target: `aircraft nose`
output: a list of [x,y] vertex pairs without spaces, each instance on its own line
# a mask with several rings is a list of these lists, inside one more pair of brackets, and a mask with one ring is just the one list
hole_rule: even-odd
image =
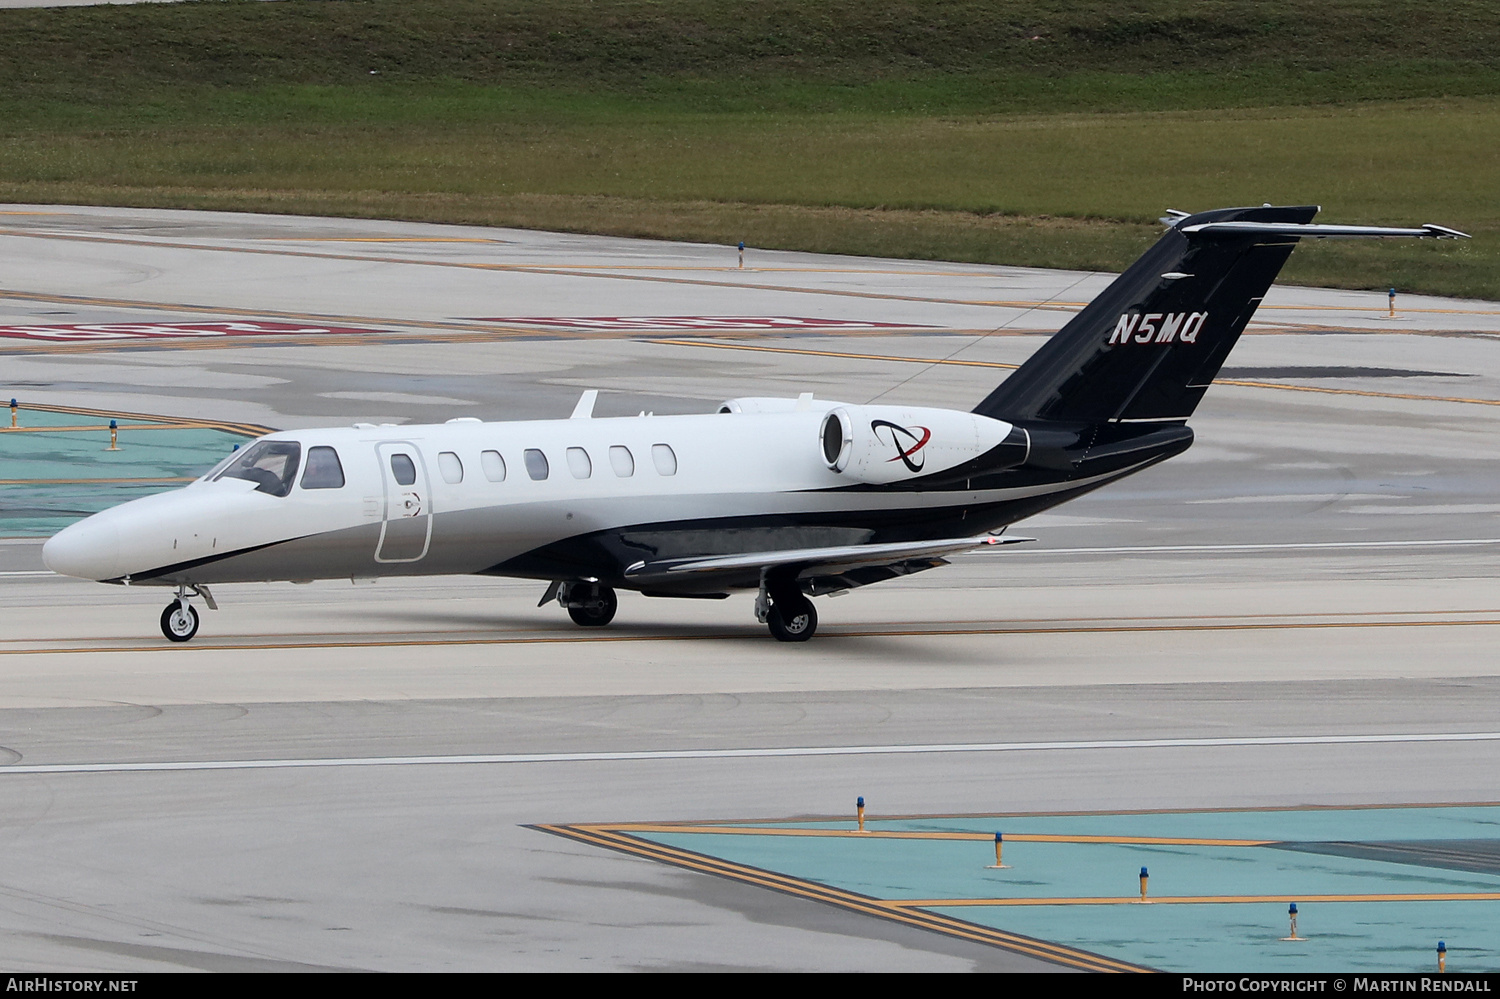
[[42,557],[47,568],[60,574],[94,580],[110,579],[118,575],[119,533],[117,525],[96,515],[69,526],[49,539],[43,546]]

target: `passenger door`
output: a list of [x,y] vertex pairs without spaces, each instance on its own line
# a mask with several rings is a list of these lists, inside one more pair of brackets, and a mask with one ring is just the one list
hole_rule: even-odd
[[416,562],[426,555],[430,543],[432,514],[431,499],[425,468],[420,452],[413,444],[402,442],[377,444],[377,452],[384,488],[384,517],[374,561],[385,563]]

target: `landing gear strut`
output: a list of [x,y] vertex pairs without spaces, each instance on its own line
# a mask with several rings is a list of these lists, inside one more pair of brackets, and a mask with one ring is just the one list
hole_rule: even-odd
[[794,582],[764,580],[756,601],[756,618],[766,624],[775,640],[786,642],[805,642],[815,635],[817,627],[817,615],[812,603]]
[[181,643],[189,641],[196,635],[199,625],[199,616],[197,610],[188,603],[189,595],[202,597],[210,609],[216,609],[216,603],[205,585],[178,585],[175,599],[164,608],[160,620],[161,629],[165,637],[172,642]]
[[565,607],[575,624],[585,627],[600,627],[610,624],[618,608],[618,599],[612,587],[596,582],[560,582],[558,586],[556,599],[561,606]]

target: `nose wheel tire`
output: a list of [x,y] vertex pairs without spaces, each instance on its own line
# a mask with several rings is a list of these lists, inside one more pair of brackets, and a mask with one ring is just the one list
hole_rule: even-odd
[[570,599],[567,608],[569,615],[576,625],[586,627],[602,627],[612,622],[618,607],[618,599],[612,587],[600,585],[596,586],[579,586],[577,597]]
[[790,599],[786,599],[773,603],[767,615],[766,622],[773,637],[782,642],[805,642],[815,635],[817,627],[817,615],[813,604],[804,597],[798,595]]
[[195,635],[199,626],[199,616],[195,608],[173,600],[162,612],[160,623],[163,634],[170,641],[180,643],[190,641]]

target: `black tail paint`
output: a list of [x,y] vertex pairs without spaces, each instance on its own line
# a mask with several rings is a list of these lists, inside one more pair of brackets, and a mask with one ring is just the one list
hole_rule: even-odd
[[1183,230],[1209,223],[1236,222],[1306,224],[1317,214],[1317,206],[1222,209],[1185,217],[976,407],[975,412],[1042,431],[1047,425],[1104,429],[1104,425],[1157,424],[1180,424],[1191,415],[1300,237],[1282,232],[1238,232],[1215,228],[1192,234]]

